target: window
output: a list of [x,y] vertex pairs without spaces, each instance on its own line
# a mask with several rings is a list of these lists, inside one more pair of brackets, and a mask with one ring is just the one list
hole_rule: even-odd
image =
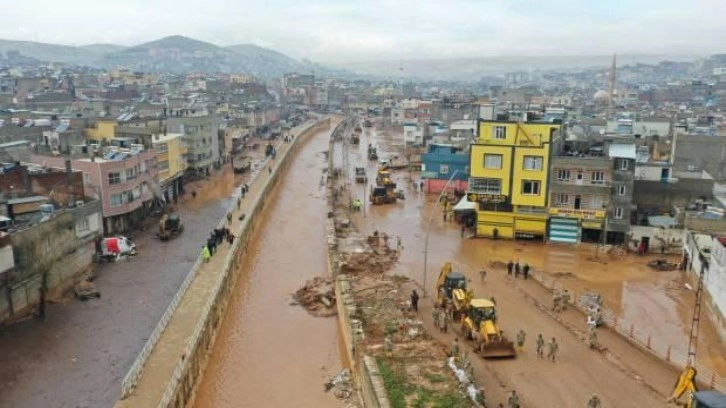
[[136,178],[136,169],[134,168],[129,168],[125,170],[126,176],[126,180],[132,180]]
[[167,152],[168,150],[168,146],[166,143],[162,143],[163,144],[159,144],[157,147],[158,152],[163,153]]
[[90,174],[84,172],[83,174],[84,184],[91,184],[91,179]]
[[539,195],[540,193],[540,181],[528,180],[523,180],[522,183],[522,194],[527,195]]
[[604,172],[600,171],[595,171],[597,172],[592,172],[592,176],[591,181],[592,184],[603,184],[604,182]]
[[82,231],[86,231],[90,230],[90,223],[88,218],[84,218],[84,219],[77,223],[77,229],[80,233]]
[[119,184],[121,183],[121,174],[118,172],[109,172],[108,175],[108,181],[110,185]]
[[488,169],[501,169],[502,167],[502,155],[496,154],[485,154],[484,157],[484,167]]
[[470,180],[469,190],[476,193],[485,194],[501,194],[501,179],[494,179],[474,178]]
[[557,194],[556,199],[557,206],[558,205],[568,205],[569,200],[569,196],[566,194]]
[[590,208],[595,209],[600,209],[603,207],[603,203],[604,201],[602,196],[592,196],[590,204]]
[[560,169],[562,170],[558,170],[557,175],[557,180],[562,181],[569,181],[570,179],[570,170],[564,170]]
[[506,126],[495,126],[494,129],[494,139],[497,139],[502,140],[506,139]]
[[538,170],[538,171],[542,170],[543,162],[543,158],[540,156],[524,156],[523,167],[524,170]]
[[169,169],[169,162],[167,161],[162,161],[160,162],[159,163],[159,171],[164,171]]
[[440,165],[439,172],[441,174],[448,174],[449,172],[449,166],[447,165],[442,165],[444,164]]
[[622,219],[623,217],[623,208],[619,207],[615,209],[615,218],[618,219]]
[[124,195],[120,193],[118,194],[111,194],[110,199],[110,204],[112,207],[122,205],[124,202]]
[[622,195],[621,196],[626,194],[626,186],[622,185],[618,186],[618,195]]
[[624,159],[620,159],[622,160],[619,160],[619,166],[620,170],[628,170],[628,161]]

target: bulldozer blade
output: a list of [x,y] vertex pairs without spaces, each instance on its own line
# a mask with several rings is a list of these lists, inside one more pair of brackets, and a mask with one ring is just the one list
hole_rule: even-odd
[[508,358],[516,356],[516,351],[513,344],[491,344],[482,346],[481,353],[480,353],[483,358]]

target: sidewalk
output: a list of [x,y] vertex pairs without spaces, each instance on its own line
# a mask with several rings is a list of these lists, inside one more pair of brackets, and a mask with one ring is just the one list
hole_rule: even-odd
[[[202,317],[206,306],[218,280],[224,272],[224,263],[230,248],[230,244],[222,243],[217,247],[217,251],[208,263],[202,263],[183,298],[153,350],[146,361],[143,372],[133,393],[125,399],[118,402],[117,407],[157,406],[161,400],[173,375],[178,362],[185,356],[187,345]],[[226,225],[237,236],[243,223],[250,222],[249,216],[240,222],[240,216],[251,212],[270,178],[268,167],[275,171],[283,163],[292,144],[296,142],[301,131],[297,131],[294,142],[288,144],[282,143],[277,144],[277,159],[273,161],[265,161],[261,171],[249,184],[249,191],[242,200],[240,208],[233,205],[232,222]],[[201,252],[202,242],[200,242],[197,255]]]

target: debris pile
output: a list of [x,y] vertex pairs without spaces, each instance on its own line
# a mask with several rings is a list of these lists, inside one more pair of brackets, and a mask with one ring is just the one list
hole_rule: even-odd
[[335,292],[331,278],[315,277],[314,279],[307,281],[303,287],[297,290],[293,297],[296,303],[304,307],[309,312],[315,316],[322,317],[336,316]]
[[337,375],[332,379],[326,383],[324,385],[325,392],[329,392],[332,390],[336,398],[343,400],[349,400],[353,394],[354,389],[351,380],[350,372],[348,368],[344,369]]
[[378,252],[380,251],[368,251],[359,253],[341,253],[340,272],[348,274],[366,274],[381,275],[390,269],[398,261],[398,253],[394,251]]

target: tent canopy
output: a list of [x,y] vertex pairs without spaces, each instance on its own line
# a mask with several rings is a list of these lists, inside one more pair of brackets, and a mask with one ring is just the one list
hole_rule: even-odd
[[468,201],[467,197],[465,194],[460,201],[454,206],[453,211],[457,212],[464,211],[476,211],[477,207],[476,203]]

